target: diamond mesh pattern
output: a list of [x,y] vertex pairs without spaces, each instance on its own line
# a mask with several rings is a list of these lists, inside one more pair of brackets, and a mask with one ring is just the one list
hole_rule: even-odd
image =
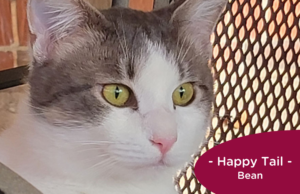
[[187,165],[186,169],[179,173],[175,181],[177,184],[177,189],[185,194],[201,194],[212,193],[204,188],[197,180],[193,173],[193,167],[199,156],[209,149],[216,145],[232,139],[253,134],[272,131],[300,129],[300,7],[300,0],[230,0],[212,36],[213,47],[212,70],[215,80],[215,89],[214,116],[212,120],[211,132],[208,136],[208,142],[204,145],[199,154],[194,156],[195,160],[191,163]]

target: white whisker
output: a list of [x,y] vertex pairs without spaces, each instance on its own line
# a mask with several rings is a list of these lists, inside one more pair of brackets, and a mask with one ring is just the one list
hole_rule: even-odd
[[114,28],[116,32],[118,39],[119,42],[122,49],[123,53],[125,56],[126,58],[126,53],[125,48],[121,40],[120,34],[119,33],[115,25],[113,25]]
[[182,51],[184,45],[187,39],[187,36],[186,36],[183,41],[180,47],[180,49],[177,57],[177,61],[179,61]]
[[79,153],[91,151],[100,150],[100,148],[98,147],[94,147],[92,148],[85,149],[81,150],[78,150]]
[[117,142],[105,141],[80,141],[75,143],[79,143],[83,145],[94,145],[109,144],[117,144]]
[[107,158],[107,159],[101,161],[91,166],[92,167],[87,168],[87,170],[90,170],[96,167],[101,166],[106,163],[111,161],[111,158]]
[[106,166],[105,167],[105,172],[107,173],[111,170],[112,170],[114,166],[118,163],[117,161],[113,161]]
[[182,57],[181,59],[181,63],[183,63],[183,61],[191,47],[192,47],[192,45],[191,43]]
[[101,154],[103,155],[98,155],[95,157],[89,158],[91,157],[86,157],[81,160],[77,161],[79,162],[83,162],[82,161],[84,162],[93,161],[97,158],[97,159],[107,157],[110,155],[108,154]]
[[129,57],[129,50],[128,52],[129,49],[128,48],[126,39],[125,34],[124,24],[122,14],[121,15],[122,27],[123,35],[123,39],[125,44],[126,54],[126,59],[130,58]]

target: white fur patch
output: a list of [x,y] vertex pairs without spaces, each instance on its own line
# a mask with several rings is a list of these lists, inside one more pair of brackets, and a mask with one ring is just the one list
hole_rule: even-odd
[[147,56],[143,56],[141,60],[140,59],[141,66],[134,81],[134,89],[137,90],[137,98],[143,99],[144,103],[141,101],[139,108],[140,112],[144,113],[153,109],[164,107],[170,110],[173,110],[172,94],[175,89],[179,86],[180,82],[180,77],[177,65],[173,56],[168,56],[164,48],[158,45],[156,45],[148,41],[147,52]]

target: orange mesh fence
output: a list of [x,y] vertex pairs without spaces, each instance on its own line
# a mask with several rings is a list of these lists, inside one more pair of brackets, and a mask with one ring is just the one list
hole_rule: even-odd
[[[185,194],[195,193],[200,194],[212,193],[202,186],[197,180],[193,173],[193,167],[199,156],[216,145],[230,140],[236,138],[258,133],[283,130],[291,130],[300,129],[300,18],[300,0],[230,0],[221,17],[212,36],[213,48],[212,69],[215,80],[215,91],[214,114],[207,143],[203,147],[200,154],[194,156],[195,160],[190,164],[179,174],[176,180],[178,190]],[[217,176],[219,172],[211,172]]]

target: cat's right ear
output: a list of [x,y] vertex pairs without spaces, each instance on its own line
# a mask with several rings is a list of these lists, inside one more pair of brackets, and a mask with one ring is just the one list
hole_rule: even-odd
[[212,50],[210,40],[210,35],[211,35],[219,17],[224,9],[226,4],[228,3],[228,0],[176,0],[173,6],[171,5],[169,10],[173,11],[170,21],[174,24],[178,30],[179,36],[183,39],[187,39],[197,50],[204,57],[208,60],[211,56],[211,52]]
[[[58,49],[64,44],[66,44],[66,37],[75,36],[80,37],[85,32],[86,26],[93,17],[99,19],[103,17],[100,12],[93,8],[88,3],[83,0],[28,0],[27,13],[30,32],[34,38],[31,39],[31,41],[33,56],[35,59],[41,62],[46,60],[52,57],[57,53],[65,49]],[[68,43],[68,47],[72,47],[72,44]]]

